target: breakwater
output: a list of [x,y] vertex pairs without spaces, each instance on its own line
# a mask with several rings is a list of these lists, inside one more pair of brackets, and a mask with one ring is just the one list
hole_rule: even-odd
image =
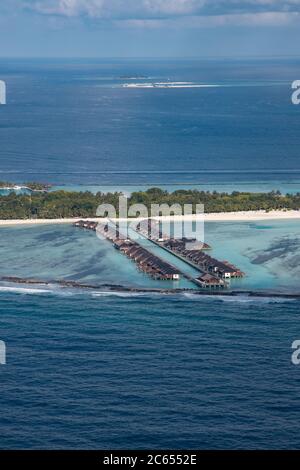
[[3,283],[11,285],[15,284],[19,285],[30,286],[34,285],[39,286],[55,286],[68,289],[93,291],[102,290],[109,292],[130,293],[154,293],[167,295],[189,293],[195,295],[202,296],[231,297],[236,298],[240,297],[259,298],[272,298],[296,300],[300,301],[300,293],[287,293],[275,291],[236,290],[233,291],[229,290],[222,291],[218,290],[204,290],[183,288],[165,289],[131,287],[112,284],[102,284],[82,283],[77,281],[59,280],[49,280],[41,279],[25,278],[10,276],[2,276],[0,280]]

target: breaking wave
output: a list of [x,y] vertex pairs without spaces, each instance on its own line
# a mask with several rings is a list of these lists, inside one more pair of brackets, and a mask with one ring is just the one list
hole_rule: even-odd
[[200,294],[196,292],[153,292],[142,291],[138,292],[114,291],[96,290],[69,288],[65,288],[53,285],[46,286],[34,287],[22,286],[0,286],[0,295],[6,293],[28,295],[47,295],[64,297],[85,296],[96,299],[113,297],[123,299],[146,298],[151,299],[174,298],[178,300],[196,302],[200,303],[204,301],[216,302],[239,303],[251,304],[252,303],[263,303],[267,304],[274,303],[282,303],[298,301],[300,300],[297,296],[293,297],[277,297],[267,293],[263,296],[248,295],[244,294],[226,295],[218,295]]

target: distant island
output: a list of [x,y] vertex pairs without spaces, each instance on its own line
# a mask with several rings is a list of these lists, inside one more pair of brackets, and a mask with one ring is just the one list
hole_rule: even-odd
[[13,183],[0,181],[0,190],[3,189],[12,189],[10,190],[27,189],[33,191],[47,191],[51,188],[51,184],[45,184],[37,182],[30,182],[19,184],[15,184]]
[[120,76],[120,79],[123,80],[138,80],[149,79],[149,77],[142,75],[138,75],[139,74],[135,75],[126,75]]
[[[25,185],[33,191],[29,194],[18,194],[14,192],[0,196],[0,220],[53,219],[78,218],[92,218],[96,216],[97,207],[101,204],[106,203],[111,204],[117,208],[121,192],[107,193],[99,192],[95,194],[88,191],[83,192],[59,191],[47,192],[48,186],[38,183],[30,183]],[[145,191],[133,192],[128,199],[128,206],[135,204],[144,204],[150,210],[151,204],[166,204],[170,205],[177,204],[193,204],[195,210],[197,204],[204,204],[206,214],[235,213],[239,212],[262,211],[268,212],[275,211],[300,211],[300,193],[283,195],[278,190],[267,193],[236,192],[228,193],[210,192],[195,190],[178,190],[171,192],[157,188],[152,188]]]

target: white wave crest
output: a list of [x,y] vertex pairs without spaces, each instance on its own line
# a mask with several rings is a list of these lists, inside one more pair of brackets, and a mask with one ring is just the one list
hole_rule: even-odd
[[201,295],[194,293],[184,293],[183,296],[194,301],[200,301],[204,299],[207,300],[227,302],[250,303],[283,303],[297,300],[295,298],[281,297],[272,297],[271,294],[264,297],[258,296],[236,295],[230,295],[226,296],[220,295]]
[[123,88],[169,88],[213,88],[218,87],[221,85],[213,84],[202,84],[190,82],[142,82],[137,83],[126,83],[120,86]]
[[50,293],[53,291],[44,289],[38,288],[18,287],[3,286],[0,286],[0,292],[10,292],[28,294],[41,294]]
[[146,296],[153,295],[157,295],[156,293],[138,292],[121,292],[113,291],[104,291],[102,292],[94,292],[92,293],[92,297],[108,297],[113,296],[125,298],[129,298]]

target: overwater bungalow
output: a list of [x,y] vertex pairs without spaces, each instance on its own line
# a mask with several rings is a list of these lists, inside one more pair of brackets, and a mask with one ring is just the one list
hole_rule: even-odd
[[83,220],[79,220],[73,224],[73,226],[90,230],[96,230],[98,223],[96,222]]
[[219,279],[212,275],[207,273],[205,273],[205,274],[196,279],[196,280],[202,288],[211,289],[222,289],[226,288],[226,283],[221,279]]
[[[138,268],[156,279],[165,280],[178,280],[181,276],[181,272],[176,268],[166,261],[155,255],[140,245],[135,241],[128,239],[121,239],[119,231],[113,226],[111,226],[107,223],[100,223],[89,221],[80,220],[74,224],[74,226],[91,230],[96,230],[112,243],[116,249],[117,249],[135,262]],[[170,239],[164,242],[164,247],[176,253],[203,271],[203,275],[196,279],[196,283],[205,287],[226,287],[226,283],[223,279],[229,279],[233,277],[243,277],[244,275],[238,268],[226,261],[219,261],[205,253],[202,249],[198,249],[204,245],[193,239],[184,238],[181,240]],[[142,221],[139,225],[139,230],[144,233],[148,237],[148,230],[153,224],[157,231],[154,236],[162,236],[158,229],[159,223],[150,219]],[[186,244],[192,244],[188,250]],[[208,249],[209,246],[205,245]]]
[[210,256],[202,250],[194,249],[187,249],[185,243],[181,240],[169,240],[164,246],[192,263],[203,271],[207,273],[212,274],[219,278],[224,279],[239,278],[244,277],[245,274],[235,266],[225,261],[220,261]]
[[128,252],[133,248],[134,244],[132,242],[130,243],[125,243],[121,246],[119,250],[124,254],[127,255]]
[[234,265],[230,263],[227,261],[222,261],[223,264],[232,270],[232,274],[231,277],[240,278],[241,278],[245,277],[245,273],[243,272],[238,268]]
[[133,243],[129,240],[117,239],[115,240],[114,241],[114,247],[120,251],[122,251],[126,248],[128,247],[128,248],[133,246]]
[[139,223],[136,228],[136,231],[140,233],[147,238],[154,241],[159,242],[163,242],[169,240],[170,237],[162,233],[159,221],[158,221],[154,219],[146,219],[139,222]]
[[212,248],[207,244],[194,238],[188,238],[184,237],[181,239],[170,239],[166,241],[165,241],[164,245],[166,248],[180,252],[185,250],[194,251],[207,250]]

